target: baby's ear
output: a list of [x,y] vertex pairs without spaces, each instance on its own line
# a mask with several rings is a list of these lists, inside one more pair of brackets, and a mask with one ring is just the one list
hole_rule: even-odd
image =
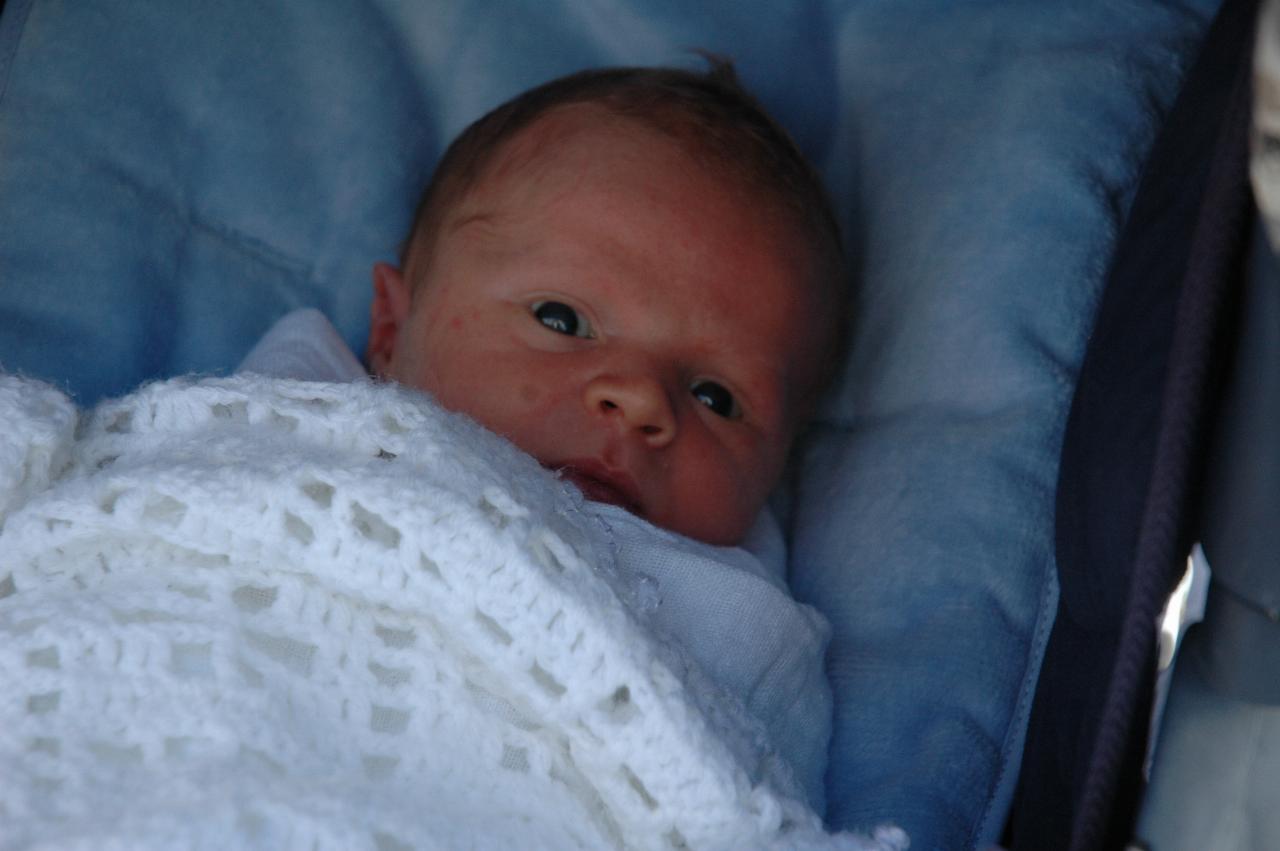
[[374,263],[372,272],[373,294],[370,329],[365,356],[370,371],[377,376],[384,376],[390,366],[400,332],[408,316],[411,300],[409,289],[400,270],[385,262]]

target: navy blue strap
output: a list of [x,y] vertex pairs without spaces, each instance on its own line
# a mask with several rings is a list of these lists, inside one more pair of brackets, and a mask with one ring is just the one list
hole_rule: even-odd
[[1133,813],[1124,809],[1111,813],[1114,800],[1133,801],[1129,791],[1140,787],[1134,752],[1144,752],[1155,629],[1160,610],[1181,575],[1196,527],[1193,523],[1213,400],[1225,352],[1223,330],[1228,304],[1241,277],[1251,205],[1247,173],[1247,134],[1250,109],[1248,62],[1244,61],[1211,171],[1202,214],[1197,225],[1180,303],[1162,408],[1153,474],[1141,525],[1128,605],[1071,845],[1080,851],[1102,847],[1100,841],[1109,834],[1117,844],[1127,839]]

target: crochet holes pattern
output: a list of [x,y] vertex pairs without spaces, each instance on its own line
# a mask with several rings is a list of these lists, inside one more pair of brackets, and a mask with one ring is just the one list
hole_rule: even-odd
[[180,524],[186,513],[188,506],[168,495],[160,495],[147,501],[143,510],[143,518],[171,528]]
[[362,765],[366,778],[377,781],[388,779],[393,775],[400,761],[399,757],[371,754],[367,754],[362,757]]
[[111,765],[122,766],[142,764],[143,759],[143,753],[140,745],[123,746],[103,741],[94,741],[87,744],[88,751],[102,762]]
[[377,851],[415,851],[414,846],[408,844],[389,834],[382,832],[374,832],[373,837]]
[[311,411],[321,416],[323,416],[337,409],[335,403],[331,400],[315,397],[302,400],[302,404]]
[[368,510],[358,502],[351,503],[353,526],[360,535],[390,550],[398,548],[401,538],[400,531],[388,523],[379,515]]
[[125,410],[115,415],[108,421],[104,427],[104,431],[113,434],[126,434],[132,432],[132,419],[133,415],[131,410]]
[[104,513],[109,515],[114,513],[117,501],[123,492],[114,490],[107,492],[101,496],[98,503],[100,510]]
[[565,686],[556,679],[535,661],[529,671],[536,684],[549,696],[558,700],[567,690]]
[[371,731],[375,733],[397,735],[404,733],[408,726],[412,711],[376,705],[371,706],[369,727]]
[[192,751],[194,741],[192,737],[182,736],[175,736],[171,737],[165,737],[163,743],[163,751],[165,758],[173,760],[183,760],[188,758]]
[[530,513],[528,509],[512,498],[508,493],[494,486],[484,488],[483,495],[483,500],[495,510],[507,517],[517,519],[528,517]]
[[690,851],[689,847],[686,840],[683,836],[677,829],[674,828],[663,836],[674,851]]
[[277,428],[287,433],[294,433],[300,425],[298,418],[274,411],[271,411],[270,423]]
[[534,732],[541,729],[542,725],[508,701],[470,680],[464,680],[465,689],[476,699],[477,706],[487,713],[496,716],[517,729],[527,732]]
[[281,778],[287,777],[287,773],[283,765],[261,750],[243,745],[238,749],[238,758],[265,770],[276,777]]
[[377,625],[374,632],[386,646],[395,649],[401,649],[411,647],[417,638],[413,628],[398,629]]
[[658,807],[658,803],[651,795],[645,786],[625,762],[620,767],[620,773],[633,791],[635,791],[647,809],[654,812]]
[[33,617],[9,623],[4,625],[4,632],[11,636],[18,638],[27,635],[48,622],[48,618],[38,617]]
[[552,780],[561,784],[574,796],[600,829],[607,836],[614,847],[625,848],[626,844],[623,840],[622,832],[612,812],[596,789],[577,767],[568,751],[564,749],[561,753],[561,760],[552,764],[549,775]]
[[293,673],[308,677],[311,673],[317,648],[312,644],[281,636],[272,636],[253,630],[245,630],[244,634],[248,644],[268,658],[280,664]]
[[260,587],[244,585],[233,590],[231,595],[233,603],[242,611],[249,614],[255,614],[273,606],[278,596],[278,589],[274,587]]
[[491,502],[487,499],[481,499],[479,505],[482,512],[494,526],[496,530],[502,530],[507,526],[509,521],[508,516],[502,512]]
[[388,414],[382,420],[382,426],[385,431],[393,435],[398,435],[408,433],[409,428],[393,416]]
[[30,668],[40,668],[52,670],[57,670],[61,668],[58,648],[54,646],[29,651],[26,655],[26,665]]
[[113,621],[120,626],[160,624],[178,622],[180,618],[170,613],[149,609],[131,609],[127,610],[114,608],[109,608],[109,612]]
[[487,635],[495,640],[500,644],[504,646],[508,646],[512,644],[513,638],[497,621],[481,610],[477,608],[474,614],[476,620],[484,630]]
[[262,839],[267,826],[267,820],[259,813],[251,810],[247,810],[238,815],[236,829],[245,837],[257,841]]
[[626,724],[639,714],[637,709],[631,700],[629,687],[625,685],[621,685],[608,697],[598,702],[597,707],[608,720],[616,724]]
[[384,666],[376,662],[370,661],[367,665],[369,671],[373,674],[379,685],[389,688],[395,688],[410,683],[412,679],[412,672],[406,668],[395,668]]
[[237,669],[247,684],[255,688],[260,688],[264,686],[265,679],[262,673],[250,665],[243,659],[237,659]]
[[490,486],[484,489],[479,505],[480,509],[495,527],[500,530],[506,527],[510,520],[521,519],[529,516],[529,510],[518,503],[508,494],[496,487]]
[[424,553],[419,553],[419,565],[422,570],[440,581],[446,588],[450,588],[449,582],[445,579],[437,563]]
[[315,535],[313,527],[294,513],[285,510],[283,517],[285,532],[292,538],[304,546],[309,545],[314,541]]
[[207,588],[197,585],[186,585],[172,582],[169,586],[170,590],[190,599],[209,602],[212,598]]
[[533,556],[542,566],[557,573],[565,572],[565,567],[543,538],[534,536],[530,539],[528,545]]
[[527,775],[530,769],[527,748],[510,745],[504,743],[502,756],[499,764],[502,768]]
[[22,463],[22,473],[18,480],[19,483],[32,483],[38,480],[39,477],[38,468],[35,458],[29,457]]
[[213,418],[247,424],[249,420],[247,402],[243,401],[228,403],[220,403],[210,406]]
[[55,758],[61,756],[61,742],[59,739],[47,737],[36,737],[29,741],[28,748],[30,752],[46,754]]
[[335,490],[334,486],[326,482],[318,480],[310,480],[301,484],[300,489],[303,494],[320,508],[327,509],[331,507]]

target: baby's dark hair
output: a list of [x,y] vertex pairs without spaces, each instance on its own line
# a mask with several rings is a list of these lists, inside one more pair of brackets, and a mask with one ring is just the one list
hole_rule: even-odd
[[472,188],[504,145],[539,118],[560,107],[576,104],[598,105],[619,116],[635,120],[672,137],[696,159],[743,183],[750,197],[771,201],[802,230],[815,249],[819,274],[839,302],[845,301],[844,259],[837,222],[820,179],[791,138],[741,85],[730,62],[704,53],[710,68],[704,73],[668,68],[625,67],[588,70],[561,77],[522,93],[475,121],[449,146],[419,204],[412,229],[399,258],[413,288],[429,262],[435,239],[447,216]]

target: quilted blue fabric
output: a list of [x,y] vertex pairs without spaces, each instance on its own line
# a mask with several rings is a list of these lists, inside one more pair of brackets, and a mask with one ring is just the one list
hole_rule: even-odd
[[0,21],[0,367],[57,381],[86,404],[160,374],[229,371],[273,320],[295,306],[320,306],[358,351],[364,343],[371,263],[395,256],[421,187],[447,141],[484,110],[540,81],[592,64],[698,64],[689,47],[733,56],[745,81],[792,131],[829,180],[851,248],[859,286],[849,363],[798,465],[792,505],[792,581],[799,596],[823,609],[835,626],[829,665],[838,707],[826,790],[832,827],[864,827],[892,819],[912,832],[914,849],[975,847],[997,838],[1009,803],[1036,674],[1054,609],[1053,496],[1061,431],[1112,244],[1154,130],[1219,0],[1050,0],[789,2],[576,0],[341,0],[175,4],[159,0],[9,0]]

